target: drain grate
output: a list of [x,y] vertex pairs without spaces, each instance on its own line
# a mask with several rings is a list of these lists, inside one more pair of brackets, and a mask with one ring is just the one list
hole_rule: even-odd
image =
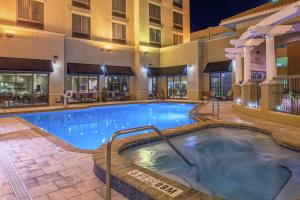
[[2,148],[0,148],[0,163],[9,181],[18,200],[32,200],[32,199],[26,187],[19,176],[18,175],[15,169],[12,164],[9,160],[4,149]]

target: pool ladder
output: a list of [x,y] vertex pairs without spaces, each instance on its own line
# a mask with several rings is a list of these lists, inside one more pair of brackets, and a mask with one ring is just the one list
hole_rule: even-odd
[[165,135],[163,135],[161,131],[156,127],[152,125],[148,125],[150,126],[146,126],[129,129],[120,131],[117,132],[112,135],[106,147],[106,200],[111,200],[111,147],[113,142],[118,136],[123,135],[130,133],[139,131],[152,130],[160,136],[176,153],[184,162],[190,166],[193,166],[193,164],[177,149]]

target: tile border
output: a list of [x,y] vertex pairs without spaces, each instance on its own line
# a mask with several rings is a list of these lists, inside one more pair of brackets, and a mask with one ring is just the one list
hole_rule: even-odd
[[[155,142],[161,140],[155,133],[149,133],[115,140],[112,146],[112,188],[130,199],[136,199],[141,193],[147,196],[147,199],[171,199],[159,190],[156,191],[146,184],[131,177],[127,173],[133,170],[138,170],[171,185],[183,190],[183,193],[177,197],[171,198],[175,200],[188,199],[208,200],[206,199],[214,200],[221,199],[217,197],[213,197],[195,190],[172,180],[157,173],[144,168],[126,160],[121,155],[121,153],[131,148],[138,146]],[[191,133],[192,132],[210,128],[223,127],[245,129],[256,131],[269,136],[274,140],[274,142],[283,147],[298,151],[300,152],[300,146],[295,146],[279,140],[273,136],[271,131],[263,128],[253,126],[246,124],[221,121],[211,121],[207,122],[199,122],[195,124],[180,127],[173,129],[168,129],[161,132],[169,138]],[[95,172],[98,178],[105,182],[106,162],[105,155],[106,145],[103,145],[97,149],[95,154],[92,155],[95,163]],[[126,194],[130,190],[131,194]]]

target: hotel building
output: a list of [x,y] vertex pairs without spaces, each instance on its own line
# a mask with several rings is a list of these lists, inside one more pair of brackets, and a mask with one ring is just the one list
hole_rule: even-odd
[[[189,61],[190,54],[185,46],[177,48],[179,44],[190,42],[190,33],[189,0],[183,0],[49,0],[0,0],[0,101],[1,107],[9,107],[33,105],[53,105],[61,101],[61,95],[66,91],[73,91],[74,101],[100,100],[103,93],[109,94],[107,98],[114,98],[121,94],[136,100],[148,99],[149,93],[157,91],[158,85],[162,85],[160,93],[166,98],[195,98],[192,90],[188,92],[187,85],[194,84],[187,79],[187,64],[194,64]],[[162,67],[166,68],[163,70],[156,70]],[[169,95],[166,89],[169,85]],[[175,50],[178,55],[173,55]],[[180,52],[185,52],[185,56]],[[178,57],[186,57],[182,59]]]
[[236,103],[235,108],[258,117],[281,119],[277,114],[288,113],[288,117],[293,116],[291,122],[300,111],[300,73],[298,52],[300,44],[299,1],[293,0],[282,0],[271,2],[223,20],[218,27],[213,27],[190,34],[189,0],[114,0],[110,1],[98,0],[0,0],[0,107],[8,107],[34,105],[53,105],[61,102],[61,97],[64,91],[72,91],[72,102],[100,101],[104,97],[109,100],[120,100],[124,99],[139,100],[154,98],[198,100],[209,96],[209,91],[216,91],[217,96],[227,99],[234,97]]

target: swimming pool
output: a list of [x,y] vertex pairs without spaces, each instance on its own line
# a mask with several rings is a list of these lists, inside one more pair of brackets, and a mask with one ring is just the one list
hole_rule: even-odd
[[[78,110],[68,110],[49,112],[31,113],[19,115],[20,117],[63,140],[69,144],[81,149],[93,150],[97,148],[108,141],[113,133],[117,131],[147,125],[154,125],[161,129],[172,128],[185,125],[192,123],[189,117],[189,112],[196,104],[182,103],[148,103],[146,104],[131,104],[94,107]],[[130,135],[138,134],[136,132]]]
[[121,153],[124,158],[137,164],[183,184],[205,193],[226,199],[235,200],[261,200],[279,200],[300,199],[300,153],[281,147],[275,143],[271,137],[258,132],[246,129],[218,127],[205,129],[188,134],[172,138],[171,141],[189,160],[194,166],[190,167],[165,143],[161,141],[140,146],[129,149]]

